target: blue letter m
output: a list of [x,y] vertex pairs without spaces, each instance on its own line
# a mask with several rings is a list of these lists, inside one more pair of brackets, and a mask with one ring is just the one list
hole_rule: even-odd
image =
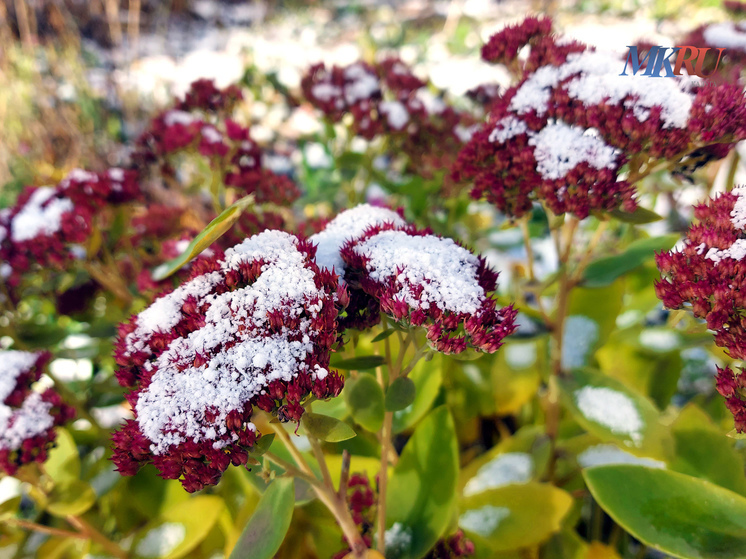
[[649,67],[653,64],[657,56],[658,46],[651,47],[647,55],[640,61],[636,45],[634,46],[628,46],[628,54],[623,71],[619,76],[626,76],[627,65],[631,62],[632,64],[633,75],[637,74],[643,64],[647,61]]

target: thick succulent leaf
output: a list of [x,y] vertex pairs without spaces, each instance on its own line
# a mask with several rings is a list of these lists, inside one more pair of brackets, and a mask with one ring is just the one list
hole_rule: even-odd
[[654,469],[636,465],[606,465],[584,470],[584,477],[593,496],[599,504],[619,525],[648,546],[673,556],[688,559],[734,559],[746,556],[746,498],[704,480],[668,470]]

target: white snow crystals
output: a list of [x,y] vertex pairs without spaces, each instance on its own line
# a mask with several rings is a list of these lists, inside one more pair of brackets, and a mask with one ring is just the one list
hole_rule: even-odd
[[[705,258],[712,261],[717,265],[724,259],[742,260],[746,255],[746,239],[737,239],[731,246],[726,249],[722,250],[712,247],[708,249]],[[738,229],[744,229],[746,226],[746,186],[741,185],[733,188],[730,192],[737,197],[733,210],[731,212],[731,221],[734,227]],[[698,254],[701,254],[707,247],[702,243],[697,249]]]
[[746,23],[742,22],[736,23],[730,21],[710,25],[703,31],[703,37],[708,44],[717,47],[722,47],[746,51]]
[[0,450],[18,450],[25,440],[44,433],[54,424],[54,419],[50,413],[52,404],[43,400],[41,394],[32,392],[27,396],[20,408],[12,408],[4,404],[5,399],[14,391],[18,377],[29,370],[36,362],[38,357],[35,353],[12,351],[0,351],[0,361],[2,368],[0,375]]
[[563,177],[580,163],[586,163],[597,169],[614,168],[619,151],[606,144],[597,134],[594,129],[585,130],[577,126],[571,126],[561,122],[550,123],[529,139],[529,144],[535,146],[534,155],[537,162],[537,171],[546,179],[555,180]]
[[378,207],[367,204],[362,204],[338,214],[331,222],[326,225],[324,230],[310,237],[309,241],[318,245],[316,256],[316,261],[320,268],[332,269],[343,278],[345,267],[340,251],[345,241],[361,236],[369,227],[390,222],[397,226],[403,226],[407,224],[397,213],[386,208]]
[[646,466],[652,468],[662,469],[665,468],[665,463],[651,458],[642,458],[625,451],[612,444],[598,444],[588,448],[578,455],[578,462],[583,468],[611,464],[628,464]]
[[625,108],[632,108],[635,117],[640,121],[646,121],[653,107],[660,107],[664,128],[682,128],[686,126],[694,97],[688,90],[693,82],[691,78],[660,80],[660,87],[650,87],[648,76],[636,75],[619,76],[623,61],[614,54],[596,51],[569,54],[565,63],[559,66],[544,66],[535,71],[520,87],[511,102],[510,108],[520,115],[533,110],[540,116],[546,112],[552,89],[558,87],[563,80],[572,77],[563,87],[572,98],[581,101],[587,106],[605,102],[611,104],[619,103],[624,99]]
[[[232,410],[241,410],[252,397],[262,392],[269,382],[278,379],[289,381],[308,365],[302,362],[315,348],[309,334],[310,318],[301,318],[299,328],[270,335],[262,327],[267,325],[269,312],[280,311],[285,315],[299,317],[306,311],[313,317],[321,310],[324,293],[316,287],[314,271],[305,265],[306,255],[297,249],[297,239],[290,234],[278,231],[265,231],[226,251],[221,267],[223,272],[237,269],[241,264],[261,259],[264,263],[260,276],[250,286],[220,294],[211,291],[222,274],[217,272],[199,276],[156,302],[137,318],[137,331],[144,339],[157,330],[171,329],[181,318],[181,306],[190,294],[202,305],[207,305],[203,326],[184,337],[174,339],[155,361],[156,371],[149,384],[140,394],[136,407],[138,423],[143,434],[152,442],[151,449],[154,454],[163,454],[172,446],[190,439],[195,441],[214,440],[213,448],[221,448],[229,443],[219,438],[227,434],[225,418]],[[195,367],[194,362],[198,355],[207,356],[206,363]],[[214,421],[205,420],[207,409],[217,413]],[[226,349],[222,346],[227,341],[235,342]],[[319,370],[308,373],[323,375],[325,371]],[[254,328],[245,328],[248,321]],[[153,366],[146,361],[145,368]]]
[[489,537],[498,527],[503,520],[510,516],[511,512],[509,508],[505,507],[498,507],[491,505],[487,505],[478,509],[469,510],[460,516],[459,521],[459,526],[465,530],[470,531],[483,537]]
[[581,413],[588,419],[607,428],[613,433],[628,436],[637,446],[641,443],[644,423],[640,414],[631,398],[619,391],[606,387],[585,386],[574,393],[576,403]]
[[394,130],[402,130],[406,125],[409,120],[409,114],[405,106],[400,101],[386,101],[381,103],[379,109],[382,114],[386,115],[388,123]]
[[521,452],[512,452],[498,455],[479,469],[476,475],[469,480],[464,487],[463,494],[466,497],[480,493],[487,490],[511,484],[520,484],[529,482],[533,474],[533,459],[529,454]]
[[[451,240],[430,235],[424,236],[413,236],[403,231],[388,230],[378,234],[354,246],[355,253],[370,259],[366,264],[369,277],[375,281],[383,283],[393,276],[401,287],[396,297],[404,301],[410,308],[428,311],[433,304],[440,309],[458,313],[474,313],[480,308],[485,296],[484,289],[478,284],[477,273],[479,262],[477,257]],[[422,287],[421,293],[416,294],[412,286]]]
[[54,187],[39,187],[33,193],[21,210],[14,217],[11,224],[11,237],[14,242],[21,242],[30,240],[39,235],[49,236],[56,232],[60,229],[63,215],[73,211],[74,207],[72,201],[66,198],[53,198],[56,192]]
[[149,530],[144,537],[138,543],[136,549],[137,554],[144,557],[164,557],[173,551],[178,545],[182,543],[186,535],[186,528],[183,523],[167,522]]

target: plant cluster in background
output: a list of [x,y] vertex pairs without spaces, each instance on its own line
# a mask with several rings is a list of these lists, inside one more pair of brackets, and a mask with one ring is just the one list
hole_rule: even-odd
[[[746,555],[746,477],[744,473],[746,306],[742,296],[746,188],[735,184],[741,174],[739,143],[746,139],[746,103],[741,76],[746,33],[737,21],[701,26],[681,41],[698,46],[726,46],[721,70],[712,81],[619,75],[625,60],[561,35],[550,18],[531,16],[494,34],[481,48],[482,59],[512,84],[485,83],[460,97],[444,91],[389,51],[346,65],[312,64],[294,90],[254,71],[225,89],[204,78],[143,123],[114,159],[92,155],[82,168],[50,173],[52,186],[24,186],[0,212],[0,552],[9,557],[380,558],[392,559],[658,557],[741,557]],[[266,140],[249,115],[262,98],[301,110],[319,125],[312,134]]]

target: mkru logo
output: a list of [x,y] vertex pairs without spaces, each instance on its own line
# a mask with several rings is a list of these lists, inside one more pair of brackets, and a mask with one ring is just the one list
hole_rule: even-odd
[[[725,48],[700,48],[686,45],[671,47],[652,46],[645,57],[640,61],[637,46],[628,46],[629,51],[625,62],[624,69],[620,76],[627,76],[627,69],[631,62],[632,75],[636,75],[643,65],[647,62],[646,68],[641,75],[652,77],[669,77],[682,76],[682,67],[686,67],[687,73],[691,76],[695,75],[703,79],[712,76],[716,71]],[[709,74],[705,74],[703,68],[709,50],[717,51],[717,60],[714,68]],[[673,56],[676,56],[672,68]],[[715,57],[713,52],[710,57]],[[664,74],[660,73],[665,70]]]

